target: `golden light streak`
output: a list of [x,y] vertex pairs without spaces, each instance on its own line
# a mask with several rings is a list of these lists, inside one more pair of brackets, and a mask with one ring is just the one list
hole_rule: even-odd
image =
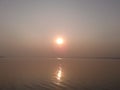
[[62,58],[57,58],[58,60],[62,60]]
[[62,77],[62,68],[59,66],[56,78],[58,78],[56,79],[60,81]]

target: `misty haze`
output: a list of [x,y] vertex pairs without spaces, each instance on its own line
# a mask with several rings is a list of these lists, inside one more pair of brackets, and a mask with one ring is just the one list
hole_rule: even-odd
[[119,90],[120,88],[120,0],[0,0],[0,90]]

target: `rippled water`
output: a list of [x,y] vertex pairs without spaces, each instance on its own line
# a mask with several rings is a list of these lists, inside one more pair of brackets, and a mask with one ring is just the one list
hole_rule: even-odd
[[120,88],[120,60],[108,59],[93,59],[66,58],[3,58],[5,59],[0,59],[0,90],[45,90],[119,90]]

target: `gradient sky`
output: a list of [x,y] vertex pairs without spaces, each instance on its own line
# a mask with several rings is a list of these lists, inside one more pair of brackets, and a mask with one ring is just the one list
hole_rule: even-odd
[[0,55],[11,56],[27,56],[25,55],[32,56],[55,56],[60,54],[58,49],[57,51],[55,47],[54,41],[57,36],[61,36],[66,39],[65,40],[65,45],[63,48],[67,49],[61,52],[66,56],[120,56],[120,0],[0,0]]

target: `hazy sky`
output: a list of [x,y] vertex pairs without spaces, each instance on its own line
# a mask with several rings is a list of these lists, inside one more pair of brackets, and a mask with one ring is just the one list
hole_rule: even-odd
[[62,48],[66,48],[65,49],[62,53],[67,56],[120,56],[120,0],[0,0],[0,55],[6,55],[11,56],[9,55],[18,56],[22,55],[37,56],[54,56],[59,55],[59,50],[56,50],[55,46],[54,41],[57,36],[62,36],[65,40],[65,46]]

